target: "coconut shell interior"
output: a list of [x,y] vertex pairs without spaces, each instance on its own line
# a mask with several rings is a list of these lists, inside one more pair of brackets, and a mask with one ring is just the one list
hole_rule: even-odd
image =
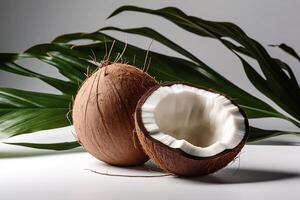
[[[231,103],[238,107],[239,111],[244,118],[245,131],[243,139],[232,149],[227,149],[215,155],[206,157],[202,157],[191,155],[185,152],[179,148],[172,148],[158,140],[154,139],[147,130],[144,125],[142,117],[142,107],[150,95],[160,87],[165,86],[170,86],[174,84],[180,84],[177,82],[172,82],[159,85],[154,87],[147,92],[143,96],[140,100],[137,106],[135,114],[135,121],[138,137],[142,145],[144,150],[149,157],[161,168],[166,171],[180,176],[196,176],[205,175],[216,171],[224,167],[234,159],[239,153],[245,144],[248,137],[249,127],[248,121],[246,116],[244,112],[236,103],[231,100],[230,99]],[[204,89],[214,93],[217,93],[213,91],[193,85],[184,83],[188,86]]]

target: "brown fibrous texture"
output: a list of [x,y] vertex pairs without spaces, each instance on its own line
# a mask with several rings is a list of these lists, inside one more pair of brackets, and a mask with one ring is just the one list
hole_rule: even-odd
[[[244,112],[239,108],[242,115],[244,116],[246,129],[244,139],[233,149],[228,149],[214,156],[202,158],[193,156],[186,153],[179,149],[172,148],[151,137],[145,128],[142,121],[141,114],[141,108],[148,96],[160,86],[158,85],[149,90],[140,100],[137,106],[137,109],[135,113],[135,124],[138,137],[141,144],[145,152],[153,161],[157,165],[162,169],[167,172],[180,176],[184,176],[188,177],[193,176],[200,176],[209,174],[217,171],[228,165],[231,161],[235,159],[241,150],[244,146],[248,137],[248,133],[249,129],[248,121]],[[163,86],[171,85],[178,82],[170,83],[163,84]]]
[[90,76],[84,83],[79,90],[74,101],[72,113],[73,121],[78,141],[85,149],[96,158],[112,165],[126,166],[142,164],[148,160],[148,156],[144,152],[137,138],[134,123],[134,114],[138,100],[148,90],[157,84],[154,78],[143,71],[137,68],[127,64],[115,63],[101,68]]

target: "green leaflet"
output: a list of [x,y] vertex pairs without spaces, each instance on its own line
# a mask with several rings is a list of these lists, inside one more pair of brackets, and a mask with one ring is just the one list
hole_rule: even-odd
[[[248,78],[255,87],[260,91],[268,96],[274,97],[273,98],[273,99],[275,98],[272,92],[271,91],[271,87],[268,82],[255,71],[255,70],[248,62],[238,55],[237,55],[240,59],[243,65],[244,69],[245,72]],[[296,126],[300,127],[300,123],[298,121],[291,119],[293,118],[286,117],[286,120],[288,120],[295,124]]]
[[268,45],[274,47],[278,47],[284,51],[292,56],[300,62],[300,57],[297,53],[293,48],[289,46],[284,43],[283,43],[279,45]]
[[0,70],[1,70],[28,77],[37,78],[41,80],[59,90],[63,93],[68,94],[72,94],[78,90],[78,86],[76,84],[66,81],[61,80],[43,75],[29,70],[17,64],[16,61],[28,58],[35,58],[33,55],[33,57],[28,55],[22,54],[11,54],[1,53],[0,56]]
[[25,54],[35,57],[57,68],[61,74],[68,78],[72,82],[78,86],[86,77],[85,73],[86,73],[88,69],[95,70],[96,66],[92,63],[85,60],[81,58],[81,54],[79,52],[73,51],[71,46],[64,45],[60,44],[56,44],[42,44],[34,46],[25,51]]
[[66,95],[57,95],[34,92],[20,90],[7,88],[0,88],[0,138],[4,138],[22,134],[29,133],[41,130],[56,128],[66,126],[70,124],[66,116],[69,110],[69,104],[71,101],[71,97]]
[[261,140],[268,138],[277,136],[287,134],[300,135],[300,132],[292,132],[276,130],[268,130],[252,127],[250,127],[249,132],[250,130],[250,134],[249,137],[247,141],[249,143]]
[[71,98],[70,97],[69,95],[58,95],[43,93],[34,92],[15,89],[9,88],[0,88],[0,100],[1,98],[0,104],[1,106],[5,106],[6,108],[15,107],[48,107],[52,108],[63,107],[68,107],[69,102]]
[[76,141],[72,141],[74,142],[70,142],[54,143],[6,143],[5,141],[5,144],[15,145],[20,146],[34,148],[38,149],[53,150],[60,151],[65,150],[69,150],[80,146],[80,144]]

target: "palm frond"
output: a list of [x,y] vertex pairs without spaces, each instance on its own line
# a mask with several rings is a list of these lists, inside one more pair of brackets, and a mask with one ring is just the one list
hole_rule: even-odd
[[[262,45],[247,35],[244,31],[234,24],[226,22],[214,22],[187,15],[177,8],[169,7],[155,10],[131,6],[123,6],[112,13],[111,17],[125,11],[133,11],[151,14],[165,18],[185,30],[199,36],[213,38],[219,41],[239,58],[242,66],[250,82],[262,93],[292,116],[288,116],[276,110],[270,105],[239,87],[218,73],[194,55],[165,36],[149,27],[124,29],[113,27],[106,27],[91,33],[72,33],[59,36],[50,43],[36,45],[19,54],[5,53],[0,53],[0,70],[28,77],[39,79],[59,90],[62,94],[51,94],[27,91],[9,88],[0,88],[0,138],[12,137],[17,135],[31,133],[36,131],[67,126],[71,122],[67,118],[73,98],[82,82],[86,79],[86,74],[97,69],[97,64],[91,61],[94,52],[99,63],[107,53],[107,49],[114,45],[110,58],[111,62],[121,53],[126,45],[126,50],[122,57],[122,61],[142,68],[147,50],[139,48],[131,44],[127,44],[102,32],[109,30],[118,31],[144,36],[155,40],[184,56],[184,59],[149,51],[150,60],[148,73],[160,81],[183,81],[210,88],[231,97],[246,111],[248,118],[258,118],[273,117],[288,120],[300,128],[300,87],[290,66],[280,59],[271,57]],[[26,58],[37,59],[57,69],[67,80],[62,80],[31,71],[17,62]],[[47,143],[9,143],[9,144],[41,149],[66,150],[79,146],[78,142]],[[249,141],[253,141],[284,134],[300,134],[296,132],[267,130],[251,127]],[[259,74],[247,61],[244,56],[255,59],[259,65],[264,77]],[[299,60],[299,56],[295,50],[284,44],[277,46]],[[78,46],[78,40],[89,39],[90,43]]]

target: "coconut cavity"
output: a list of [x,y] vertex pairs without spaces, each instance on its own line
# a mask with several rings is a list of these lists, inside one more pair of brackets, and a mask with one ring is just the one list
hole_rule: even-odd
[[152,138],[172,148],[180,149],[190,155],[201,157],[207,157],[216,155],[227,149],[234,149],[244,139],[246,126],[244,117],[237,106],[225,96],[202,89],[182,84],[174,84],[169,86],[163,86],[159,87],[148,96],[141,107],[141,116],[144,127]]

